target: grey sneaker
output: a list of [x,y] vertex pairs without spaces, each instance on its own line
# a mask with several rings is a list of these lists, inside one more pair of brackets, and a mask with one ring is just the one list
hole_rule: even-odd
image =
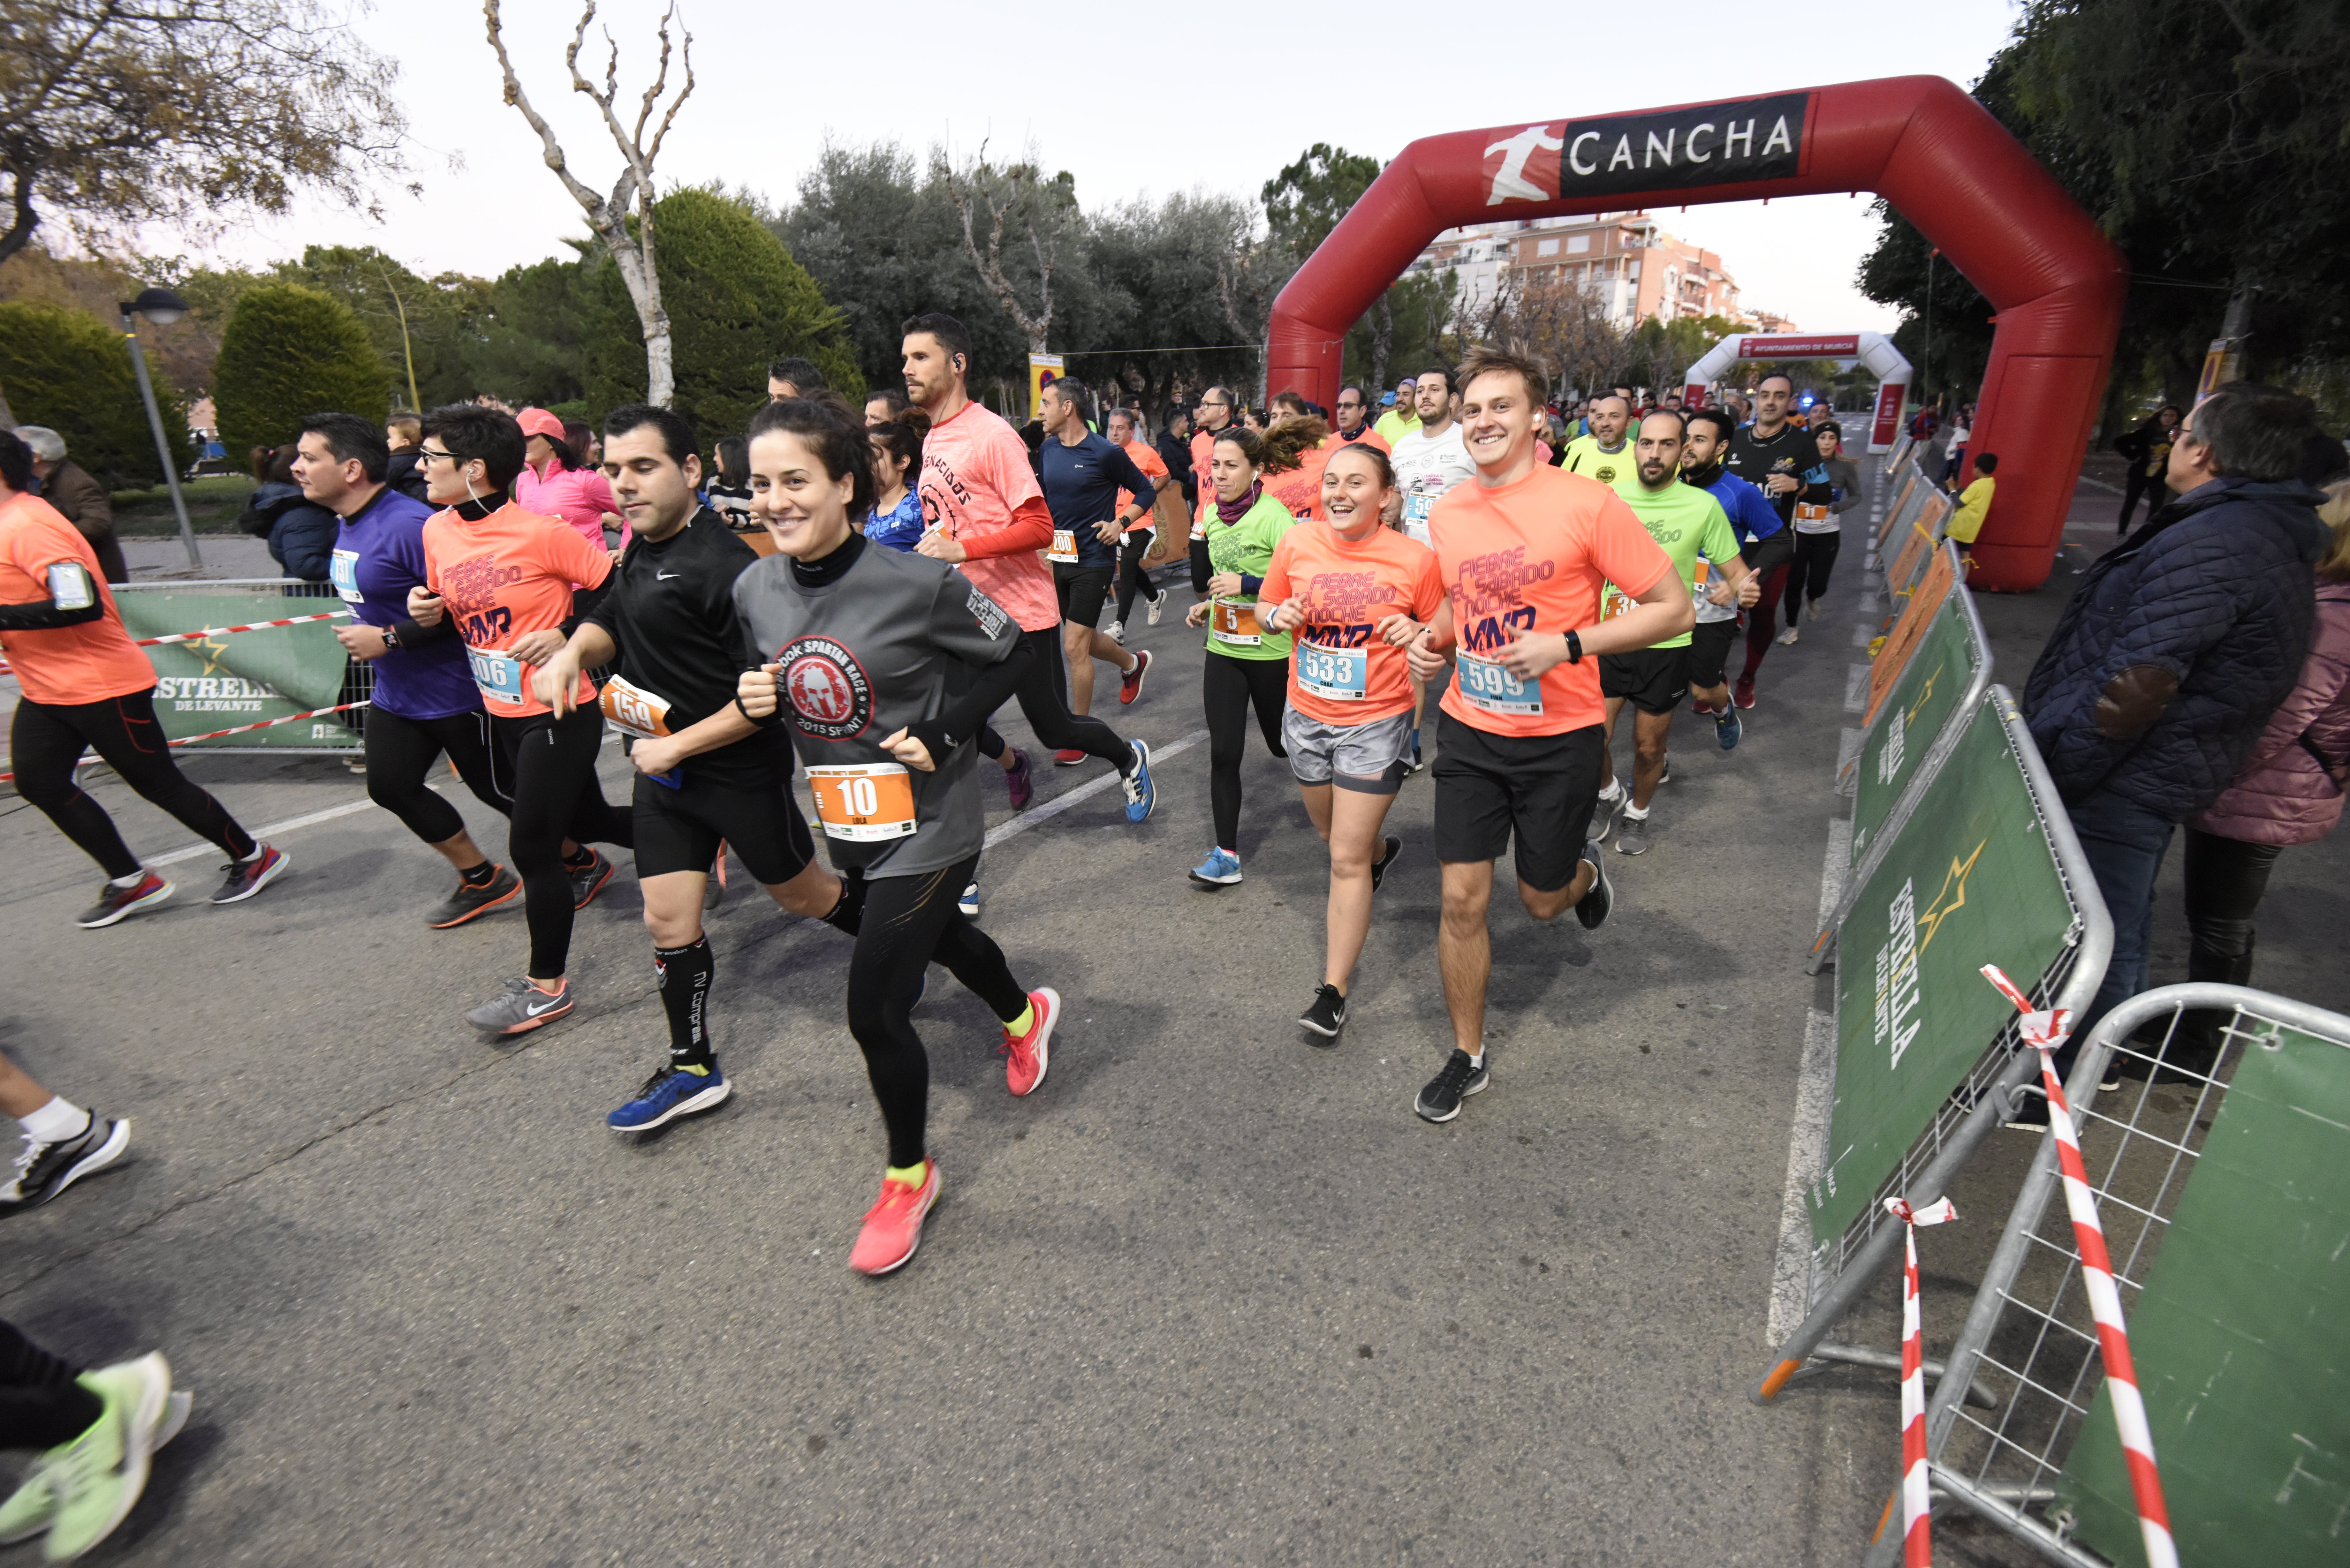
[[1605,842],[1615,826],[1618,814],[1629,804],[1629,792],[1623,792],[1612,800],[1603,794],[1598,799],[1594,813],[1590,836],[1592,842]]
[[1649,822],[1647,815],[1636,815],[1627,808],[1617,818],[1616,846],[1617,852],[1626,855],[1643,854],[1648,846],[1647,830]]
[[1159,625],[1168,598],[1168,592],[1162,589],[1155,593],[1149,601],[1147,624],[1153,627]]
[[428,916],[428,928],[442,930],[464,924],[494,909],[507,905],[521,897],[523,884],[518,877],[507,867],[498,867],[488,883],[474,887],[461,881],[455,891]]
[[574,1002],[567,984],[561,992],[550,995],[525,977],[513,977],[504,981],[500,996],[465,1014],[468,1023],[484,1033],[497,1036],[510,1036],[539,1028],[570,1012]]
[[1582,858],[1594,867],[1595,877],[1590,888],[1575,907],[1577,918],[1586,929],[1595,929],[1605,923],[1612,909],[1612,886],[1598,842],[1587,841]]

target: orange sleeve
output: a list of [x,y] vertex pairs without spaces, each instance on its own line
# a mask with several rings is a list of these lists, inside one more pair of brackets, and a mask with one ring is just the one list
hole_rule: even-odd
[[546,534],[546,548],[554,576],[594,588],[601,587],[613,568],[608,551],[597,545],[590,544],[579,531],[558,520],[550,520],[552,525]]
[[1053,523],[1047,505],[1040,493],[1021,501],[1014,511],[1013,521],[1003,528],[987,534],[962,538],[968,558],[986,559],[1048,547],[1053,538]]
[[1276,605],[1290,597],[1289,564],[1292,554],[1291,542],[1297,533],[1295,529],[1284,533],[1275,545],[1265,573],[1261,580],[1258,598],[1263,604]]
[[1595,513],[1591,526],[1591,554],[1603,576],[1637,599],[1674,571],[1669,556],[1658,545],[1626,502],[1611,490],[1607,491]]
[[1411,600],[1413,618],[1425,624],[1430,622],[1446,597],[1440,566],[1432,551],[1421,548],[1418,553]]

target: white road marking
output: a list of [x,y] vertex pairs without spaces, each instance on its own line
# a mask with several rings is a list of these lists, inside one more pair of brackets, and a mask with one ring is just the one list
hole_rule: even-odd
[[1847,773],[1854,769],[1859,755],[1864,732],[1861,729],[1846,728],[1841,730],[1835,776],[1839,783],[1839,793],[1843,793],[1842,784]]
[[1865,619],[1854,625],[1852,645],[1856,648],[1866,649],[1877,634],[1877,623],[1872,619]]
[[[991,849],[1013,836],[1118,784],[1120,775],[1114,771],[1024,812],[987,832],[983,847]],[[1162,746],[1151,747],[1151,760],[1154,765],[1162,759],[1175,755],[1208,739],[1208,732],[1202,728]]]
[[1835,1021],[1831,1015],[1811,1008],[1807,1012],[1804,1046],[1801,1064],[1766,1328],[1766,1345],[1775,1349],[1799,1325],[1808,1311],[1811,1246],[1804,1193],[1816,1176],[1833,1105],[1835,1046]]
[[[246,830],[258,841],[266,842],[297,829],[373,808],[373,801],[363,796],[358,800]],[[224,853],[220,847],[208,842],[201,843],[145,859],[146,866],[153,867]]]
[[1847,684],[1844,705],[1846,711],[1856,712],[1865,711],[1871,666],[1862,664],[1849,667]]

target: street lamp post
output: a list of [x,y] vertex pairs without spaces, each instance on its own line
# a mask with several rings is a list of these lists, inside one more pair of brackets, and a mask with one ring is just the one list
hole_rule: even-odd
[[182,318],[190,308],[182,297],[169,289],[150,287],[134,300],[120,304],[122,327],[190,565],[201,570],[203,564],[185,503],[133,317],[141,315],[157,326],[168,326]]

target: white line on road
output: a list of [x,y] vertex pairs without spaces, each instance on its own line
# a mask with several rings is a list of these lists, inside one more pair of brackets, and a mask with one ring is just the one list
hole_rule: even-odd
[[1844,705],[1846,711],[1861,711],[1865,709],[1870,670],[1870,666],[1863,664],[1849,667],[1846,690]]
[[1866,649],[1877,634],[1876,623],[1872,620],[1862,620],[1855,625],[1853,629],[1852,647]]
[[1865,616],[1875,616],[1877,612],[1877,588],[1872,584],[1864,587],[1859,598],[1858,611]]
[[1853,768],[1858,759],[1863,735],[1863,730],[1844,727],[1840,732],[1838,754],[1835,775],[1840,782],[1846,773]]
[[[990,850],[1007,839],[1118,784],[1120,776],[1115,771],[1024,812],[989,831],[983,846]],[[1152,763],[1177,754],[1208,738],[1208,732],[1203,728],[1151,751]]]
[[1801,1064],[1766,1329],[1766,1344],[1775,1349],[1800,1324],[1809,1309],[1808,1282],[1811,1249],[1804,1194],[1815,1177],[1832,1106],[1835,1047],[1835,1022],[1831,1014],[1809,1008]]
[[[247,830],[257,841],[268,841],[296,829],[354,814],[375,806],[372,800],[363,796],[358,800]],[[205,842],[147,858],[145,864],[151,867],[225,853],[219,846]]]

